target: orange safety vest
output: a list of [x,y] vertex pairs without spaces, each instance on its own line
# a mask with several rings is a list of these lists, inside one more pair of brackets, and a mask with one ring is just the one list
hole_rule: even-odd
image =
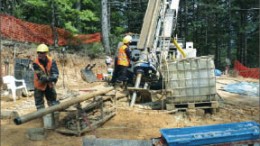
[[[48,56],[47,55],[48,64],[47,62],[46,70],[45,70],[44,66],[40,63],[38,58],[36,59],[35,59],[34,63],[36,63],[45,73],[45,74],[49,75],[50,73],[51,68],[52,64],[52,58]],[[47,83],[41,83],[39,80],[37,75],[36,74],[35,72],[34,75],[34,86],[35,88],[40,90],[43,91],[46,89],[47,85]],[[48,83],[49,87],[51,88],[53,87],[52,83]],[[45,71],[47,70],[47,72]]]
[[128,46],[127,45],[123,45],[119,48],[118,55],[118,59],[117,64],[120,65],[125,66],[129,66],[130,62],[129,64],[130,60],[127,56],[125,51]]

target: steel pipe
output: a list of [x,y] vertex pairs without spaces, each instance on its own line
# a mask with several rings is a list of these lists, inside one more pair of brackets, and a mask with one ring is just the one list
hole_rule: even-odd
[[52,106],[41,110],[39,110],[35,112],[27,114],[23,116],[17,117],[13,120],[16,125],[19,125],[32,120],[43,116],[50,113],[57,111],[63,110],[71,106],[72,105],[79,103],[92,98],[96,96],[104,94],[114,89],[113,87],[107,87],[102,90],[91,93],[86,95],[86,94],[61,103],[57,105]]

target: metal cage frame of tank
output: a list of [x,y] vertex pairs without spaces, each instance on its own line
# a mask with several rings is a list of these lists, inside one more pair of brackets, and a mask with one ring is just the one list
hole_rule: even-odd
[[216,90],[216,77],[214,73],[215,67],[214,63],[213,56],[202,56],[200,57],[188,58],[177,61],[170,61],[166,63],[162,66],[162,72],[164,85],[166,90],[171,92],[167,92],[166,99],[166,103],[177,103],[200,102],[207,102],[215,100]]

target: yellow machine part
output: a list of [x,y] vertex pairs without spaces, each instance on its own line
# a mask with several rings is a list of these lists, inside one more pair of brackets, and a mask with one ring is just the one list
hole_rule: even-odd
[[178,52],[179,50],[182,55],[184,59],[185,57],[186,59],[186,55],[182,48],[179,46],[176,39],[173,39],[173,43],[176,47],[178,50]]

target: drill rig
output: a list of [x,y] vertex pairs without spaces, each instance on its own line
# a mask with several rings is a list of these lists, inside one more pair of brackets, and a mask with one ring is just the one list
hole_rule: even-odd
[[[206,103],[210,108],[215,107],[216,99],[215,97],[216,93],[216,80],[214,72],[215,67],[212,55],[208,56],[196,57],[196,55],[190,55],[186,59],[186,53],[191,50],[196,51],[193,47],[193,42],[191,47],[187,47],[187,42],[185,52],[179,45],[176,38],[172,39],[175,35],[174,32],[176,28],[179,5],[180,0],[150,0],[147,7],[139,40],[137,44],[137,49],[140,53],[137,61],[132,63],[132,71],[135,77],[135,84],[133,88],[128,88],[132,93],[130,106],[132,107],[135,103],[138,92],[150,92],[149,89],[151,89],[156,85],[158,89],[163,89],[166,100],[169,104],[169,107],[173,105],[174,109],[178,105],[184,104],[187,108],[191,104],[193,108],[198,105],[202,108],[201,104]],[[177,52],[181,54],[181,59],[179,60],[174,59],[176,55],[171,56],[172,54],[171,50],[173,43]],[[149,93],[144,96],[149,96]],[[167,108],[167,102],[165,107]]]
[[[150,0],[148,4],[144,19],[143,26],[141,31],[140,38],[137,44],[137,50],[140,50],[139,55],[138,61],[134,62],[132,68],[133,73],[136,75],[134,88],[139,88],[139,86],[143,86],[144,89],[148,89],[153,83],[157,83],[161,81],[161,77],[160,70],[162,64],[167,61],[169,50],[171,44],[172,38],[173,33],[176,27],[178,11],[179,4],[179,0]],[[135,102],[137,93],[135,90],[132,95],[132,99],[130,105],[131,107]]]

